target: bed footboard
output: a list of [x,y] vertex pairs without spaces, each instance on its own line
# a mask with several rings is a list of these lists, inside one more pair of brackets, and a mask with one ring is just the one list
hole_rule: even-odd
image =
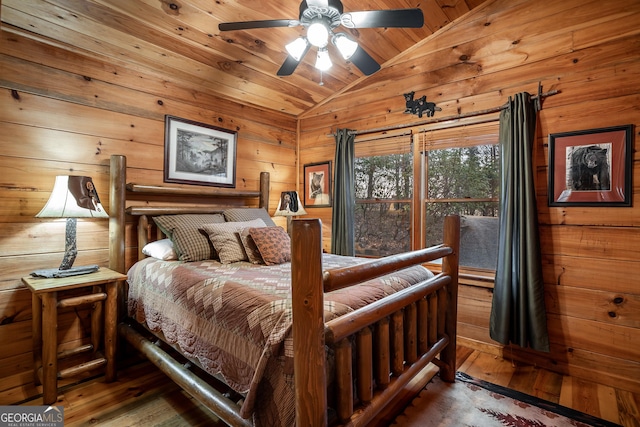
[[[323,426],[328,425],[326,387],[325,345],[333,349],[335,356],[335,387],[331,390],[335,400],[337,421],[342,425],[365,426],[424,368],[432,362],[440,368],[440,375],[446,381],[453,381],[455,374],[459,228],[459,217],[451,216],[445,220],[445,244],[436,247],[379,259],[354,267],[323,272],[321,266],[322,246],[320,220],[295,220],[293,224],[292,251],[293,325],[297,425]],[[405,267],[434,260],[443,258],[443,272],[432,278],[326,323],[323,316],[323,297],[324,293],[371,279]]]

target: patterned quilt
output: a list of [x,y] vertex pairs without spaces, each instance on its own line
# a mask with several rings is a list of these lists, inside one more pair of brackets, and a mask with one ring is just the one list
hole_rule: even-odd
[[[255,426],[293,426],[295,417],[293,379],[293,353],[291,323],[290,263],[273,266],[257,265],[246,262],[223,264],[212,260],[196,262],[164,261],[148,258],[135,264],[128,273],[129,289],[128,314],[155,332],[161,331],[170,344],[177,345],[187,357],[198,360],[209,373],[223,378],[227,385],[245,396],[240,415],[246,418],[252,417]],[[329,320],[431,277],[432,273],[422,267],[417,266],[352,287],[325,294],[325,320]],[[366,259],[323,254],[323,266],[324,270],[361,263]]]

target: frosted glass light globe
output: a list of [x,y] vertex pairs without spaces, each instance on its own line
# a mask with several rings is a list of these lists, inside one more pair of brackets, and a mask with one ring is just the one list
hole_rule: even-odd
[[325,47],[328,43],[329,32],[328,29],[322,21],[316,21],[310,25],[307,31],[307,39],[312,45],[320,48]]

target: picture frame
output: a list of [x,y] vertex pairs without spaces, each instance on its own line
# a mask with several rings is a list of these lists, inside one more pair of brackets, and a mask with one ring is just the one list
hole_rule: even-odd
[[164,170],[164,182],[234,188],[236,171],[237,132],[194,121],[166,115],[165,120],[165,147]]
[[305,164],[303,168],[304,178],[304,199],[303,203],[305,208],[326,207],[332,206],[332,188],[331,161],[324,162]]
[[549,158],[548,189],[548,206],[579,206],[628,207],[632,205],[633,137],[633,124],[552,134],[548,138]]

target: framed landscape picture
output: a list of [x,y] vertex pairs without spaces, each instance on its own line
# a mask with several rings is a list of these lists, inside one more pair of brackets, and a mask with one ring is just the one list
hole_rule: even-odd
[[304,164],[304,207],[328,207],[332,206],[331,179],[331,161],[308,164]]
[[237,140],[237,132],[219,128],[214,126],[166,115],[165,120],[165,149],[164,182],[205,185],[223,187],[235,187],[235,179]]
[[633,124],[613,127],[549,134],[549,206],[631,206],[633,158]]

